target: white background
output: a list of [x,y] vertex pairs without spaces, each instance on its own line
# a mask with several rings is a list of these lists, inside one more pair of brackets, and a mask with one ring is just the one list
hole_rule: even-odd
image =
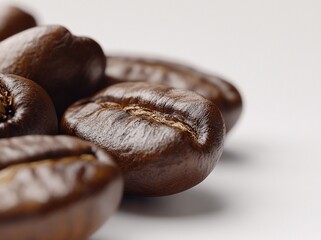
[[[90,36],[99,42],[107,52],[117,51],[152,54],[181,60],[227,77],[241,90],[245,104],[242,119],[226,140],[225,152],[213,173],[201,184],[186,192],[168,197],[149,199],[132,199],[125,201],[117,212],[92,239],[96,240],[221,239],[227,240],[232,239],[321,239],[321,33],[321,0],[315,0],[191,0],[162,0],[158,1],[144,0],[127,1],[61,0],[50,1],[36,0],[21,0],[16,2],[37,13],[39,21],[44,24],[61,24],[67,26],[73,33]],[[14,1],[1,1],[9,4]]]

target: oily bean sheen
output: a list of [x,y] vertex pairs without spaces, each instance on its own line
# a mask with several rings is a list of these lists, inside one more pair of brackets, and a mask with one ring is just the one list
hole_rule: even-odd
[[[14,75],[0,74],[0,138],[3,138],[16,136],[34,134],[56,134],[58,130],[57,118],[54,106],[48,94],[37,84],[30,80]],[[2,155],[2,151],[0,148],[0,155]]]
[[225,121],[227,133],[235,124],[240,116],[242,108],[242,100],[239,92],[232,84],[219,77],[205,73],[187,66],[171,62],[148,58],[138,57],[112,56],[108,56],[108,65],[106,69],[107,80],[112,83],[124,81],[145,81],[162,84],[177,88],[181,88],[191,90],[196,92],[210,100],[218,106],[222,113]]
[[52,99],[57,111],[58,116],[61,116],[65,108],[75,101],[96,91],[104,74],[106,62],[102,49],[96,42],[88,38],[82,37],[75,37],[65,28],[61,26],[41,26],[26,30],[6,39],[0,43],[0,72],[16,74],[25,77],[34,81],[44,88]]
[[112,85],[90,98],[81,100],[68,108],[63,117],[61,125],[64,133],[77,136],[98,145],[114,155],[125,176],[125,191],[130,194],[149,196],[159,196],[173,194],[190,188],[202,181],[213,169],[221,154],[225,132],[225,126],[219,110],[213,103],[197,94],[188,90],[171,88],[166,86],[143,82],[137,83],[128,82]]
[[123,187],[123,180],[119,169],[113,161],[111,156],[93,145],[79,139],[65,136],[34,136],[29,136],[9,138],[0,140],[1,153],[0,158],[0,238],[6,240],[85,240],[102,225],[118,206],[121,198]]
[[36,26],[36,21],[33,16],[21,9],[17,7],[12,6],[8,6],[6,7],[2,7],[0,10],[0,41],[1,41],[15,34],[32,27]]

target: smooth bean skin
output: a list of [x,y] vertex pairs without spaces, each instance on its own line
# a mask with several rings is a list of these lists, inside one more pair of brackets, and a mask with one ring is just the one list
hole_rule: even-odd
[[99,44],[90,38],[73,36],[65,27],[52,25],[54,26],[42,26],[31,28],[6,39],[0,43],[0,72],[10,74],[15,74],[29,79],[34,81],[44,88],[52,99],[56,109],[59,118],[67,107],[75,101],[83,97],[93,94],[99,87],[104,74],[106,64],[106,60],[103,52]]
[[7,74],[0,74],[0,138],[3,138],[33,134],[56,134],[58,131],[58,125],[56,113],[54,106],[50,98],[43,88],[34,82],[25,78],[19,76]]
[[187,89],[198,93],[216,104],[222,113],[225,121],[227,133],[231,130],[240,117],[242,110],[242,99],[240,94],[234,85],[220,77],[206,73],[183,64],[180,64],[169,61],[156,59],[145,57],[123,56],[112,55],[107,57],[108,59],[108,64],[106,69],[107,83],[112,84],[127,81],[146,81],[166,85],[171,87]]
[[139,83],[128,82],[113,85],[104,89],[92,97],[81,100],[69,107],[62,118],[61,127],[63,133],[76,136],[94,143],[112,154],[123,171],[125,179],[125,191],[129,194],[148,196],[160,196],[173,194],[191,188],[205,179],[215,166],[222,152],[225,133],[225,126],[220,111],[212,102],[193,92],[182,89],[176,89],[165,86],[143,82]]
[[36,26],[37,24],[35,18],[29,13],[17,7],[13,6],[7,6],[0,8],[0,41],[1,41],[13,35],[22,31]]
[[1,239],[27,240],[71,240],[88,239],[110,216],[118,206],[122,195],[123,181],[120,171],[110,155],[98,148],[82,140],[65,136],[40,136],[34,135],[0,140],[1,153],[0,158],[0,233]]

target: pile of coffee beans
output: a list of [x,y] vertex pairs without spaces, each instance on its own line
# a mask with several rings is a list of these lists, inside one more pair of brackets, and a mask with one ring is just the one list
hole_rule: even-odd
[[189,189],[204,180],[211,172],[222,154],[225,135],[236,123],[241,113],[242,103],[240,94],[232,84],[220,78],[180,64],[157,59],[128,56],[106,56],[99,44],[90,38],[75,36],[63,26],[36,26],[36,21],[31,15],[16,7],[1,8],[0,19],[0,206],[0,239],[18,239],[75,240],[86,239],[96,231],[117,208],[124,192],[131,195],[148,196],[163,196],[177,193]]

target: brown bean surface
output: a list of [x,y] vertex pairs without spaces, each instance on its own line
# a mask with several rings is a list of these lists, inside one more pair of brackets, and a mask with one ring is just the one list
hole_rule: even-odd
[[59,118],[65,109],[73,102],[83,97],[88,96],[96,91],[104,75],[106,60],[103,52],[100,46],[94,40],[84,37],[78,37],[74,36],[65,28],[61,26],[40,26],[24,31],[6,39],[0,43],[0,72],[19,75],[34,81],[44,88],[52,99]]
[[8,239],[23,240],[27,239],[38,240],[73,240],[86,239],[103,224],[108,217],[114,212],[118,205],[122,194],[123,183],[119,168],[115,165],[111,156],[98,148],[82,140],[65,136],[24,136],[0,140],[0,233],[1,239]]
[[19,8],[14,6],[8,6],[0,8],[0,41],[1,41],[15,34],[32,27],[36,26],[36,21],[34,17],[30,14]]
[[202,72],[194,68],[189,67],[185,65],[162,60],[140,57],[118,56],[107,56],[108,64],[106,69],[107,81],[111,83],[114,83],[126,81],[146,81],[154,83],[163,84],[171,87],[180,88],[191,90],[196,92],[208,99],[218,106],[222,113],[225,121],[227,132],[233,127],[239,118],[242,110],[242,101],[241,96],[237,89],[229,82],[219,77]]
[[27,79],[14,75],[0,74],[0,138],[11,137],[32,134],[56,134],[58,130],[56,113],[52,102],[47,93],[37,84]]
[[158,196],[176,193],[189,188],[199,183],[212,171],[222,152],[225,128],[221,114],[217,107],[210,101],[193,92],[181,89],[175,89],[161,85],[146,83],[128,83],[115,84],[107,88],[92,97],[78,101],[67,110],[63,117],[61,126],[64,133],[77,136],[92,142],[105,149],[114,155],[125,176],[125,192],[132,194],[151,196]]

